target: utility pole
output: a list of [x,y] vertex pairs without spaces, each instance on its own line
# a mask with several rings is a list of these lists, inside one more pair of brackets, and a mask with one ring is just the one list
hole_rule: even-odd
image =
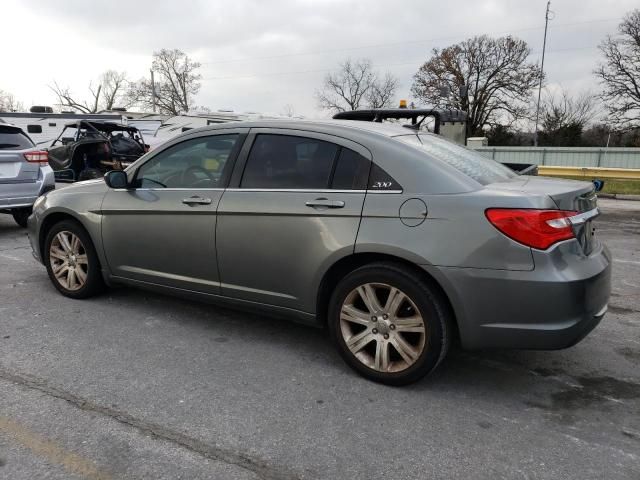
[[550,17],[550,8],[551,0],[547,2],[545,17],[545,25],[544,34],[542,55],[541,66],[541,71],[538,94],[536,113],[535,127],[534,134],[534,146],[537,147],[538,145],[538,127],[540,107],[541,93],[542,84],[543,80],[544,64],[545,55],[548,24]]
[[153,109],[153,113],[156,113],[157,107],[156,88],[155,89],[154,72],[152,68],[150,71],[151,80],[152,94]]

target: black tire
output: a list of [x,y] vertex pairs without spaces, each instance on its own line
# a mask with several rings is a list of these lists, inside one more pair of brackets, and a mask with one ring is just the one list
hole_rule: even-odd
[[[78,222],[71,220],[63,220],[52,227],[47,234],[44,242],[43,255],[44,261],[49,277],[53,284],[59,292],[68,297],[76,299],[84,299],[95,295],[101,292],[105,287],[101,272],[101,266],[93,244],[90,237],[86,231]],[[87,263],[86,280],[83,286],[75,290],[71,290],[62,285],[54,275],[50,254],[52,243],[57,234],[64,231],[69,232],[77,236],[80,241],[87,258]]]
[[27,207],[25,208],[18,208],[10,210],[15,221],[20,227],[25,228],[27,227],[27,221],[32,212],[32,207]]
[[[446,301],[440,292],[412,270],[395,263],[380,262],[363,266],[346,275],[338,284],[331,297],[328,312],[328,325],[331,336],[340,354],[347,364],[364,377],[377,382],[397,386],[413,383],[433,371],[445,357],[450,346],[453,332],[453,317]],[[424,348],[413,364],[403,370],[394,372],[383,372],[365,364],[350,351],[341,330],[340,316],[343,304],[349,295],[358,287],[367,283],[384,284],[398,289],[404,293],[416,307],[424,322],[425,332]],[[390,350],[391,354],[399,354],[398,350]],[[376,343],[372,342],[375,348]]]
[[78,177],[78,181],[88,180],[93,179],[100,178],[104,176],[104,173],[98,169],[93,168],[89,168],[84,170],[80,173]]

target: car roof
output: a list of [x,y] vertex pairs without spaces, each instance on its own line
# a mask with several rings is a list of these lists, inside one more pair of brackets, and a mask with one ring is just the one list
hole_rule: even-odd
[[269,119],[270,120],[257,120],[230,122],[192,129],[184,134],[193,133],[197,131],[212,131],[231,128],[273,128],[314,131],[318,126],[324,130],[331,130],[335,129],[335,133],[345,132],[344,129],[390,137],[415,134],[415,131],[397,124],[370,122],[350,120],[319,119],[317,120]]

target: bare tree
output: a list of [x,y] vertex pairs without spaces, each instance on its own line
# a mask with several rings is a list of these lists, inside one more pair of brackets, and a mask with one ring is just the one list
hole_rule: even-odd
[[542,130],[539,137],[540,144],[548,146],[578,146],[582,144],[582,134],[588,124],[592,123],[596,112],[596,97],[589,92],[583,92],[572,98],[567,91],[563,90],[559,95],[547,94],[541,106],[541,120]]
[[71,91],[69,87],[61,87],[55,80],[53,85],[48,87],[58,96],[58,102],[61,107],[74,109],[84,113],[95,113],[101,110],[110,110],[116,106],[127,106],[120,102],[125,102],[125,95],[128,84],[126,73],[109,70],[102,73],[94,87],[94,82],[90,82],[88,89],[89,90],[88,99],[78,97]]
[[22,102],[18,101],[13,94],[0,90],[0,112],[15,112],[19,111],[24,110],[24,106]]
[[139,104],[145,108],[153,108],[158,107],[160,113],[175,115],[186,113],[195,106],[194,99],[200,88],[201,75],[197,73],[201,64],[192,60],[183,52],[177,49],[170,50],[164,49],[153,53],[152,69],[154,73],[154,83],[149,79],[144,78],[132,85],[129,95],[132,102]]
[[386,73],[383,78],[373,82],[369,91],[366,96],[368,103],[371,108],[380,108],[389,107],[392,103],[398,87],[398,79],[389,73]]
[[288,103],[283,106],[283,115],[290,118],[295,116],[295,109],[293,105],[289,103]]
[[530,106],[528,99],[533,88],[537,85],[542,74],[538,64],[526,62],[531,51],[526,42],[512,37],[491,38],[485,35],[474,37],[440,50],[434,48],[432,56],[415,74],[412,92],[421,101],[438,108],[455,108],[466,112],[468,116],[467,125],[468,136],[480,134],[484,127],[500,124],[510,124],[526,116]]
[[353,61],[349,58],[339,65],[339,69],[335,72],[330,73],[325,77],[322,89],[317,91],[315,95],[320,108],[337,112],[349,110],[356,110],[365,106],[372,108],[381,108],[391,105],[399,81],[388,72],[381,80],[373,68],[370,59],[361,59]]
[[607,106],[610,122],[621,127],[630,127],[640,125],[640,9],[636,9],[626,15],[618,28],[618,37],[609,36],[600,44],[599,48],[604,58],[604,62],[600,64],[594,72],[599,79],[604,89],[601,96]]
[[548,93],[541,106],[541,116],[543,129],[550,131],[572,124],[577,124],[584,128],[588,124],[592,122],[596,112],[596,97],[590,92],[583,92],[572,98],[566,90],[562,90],[559,96]]

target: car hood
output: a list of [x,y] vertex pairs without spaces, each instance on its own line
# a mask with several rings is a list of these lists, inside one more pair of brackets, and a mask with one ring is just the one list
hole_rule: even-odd
[[109,189],[103,178],[99,178],[77,182],[70,184],[57,184],[55,190],[51,191],[48,195],[53,196],[84,193],[104,193]]

